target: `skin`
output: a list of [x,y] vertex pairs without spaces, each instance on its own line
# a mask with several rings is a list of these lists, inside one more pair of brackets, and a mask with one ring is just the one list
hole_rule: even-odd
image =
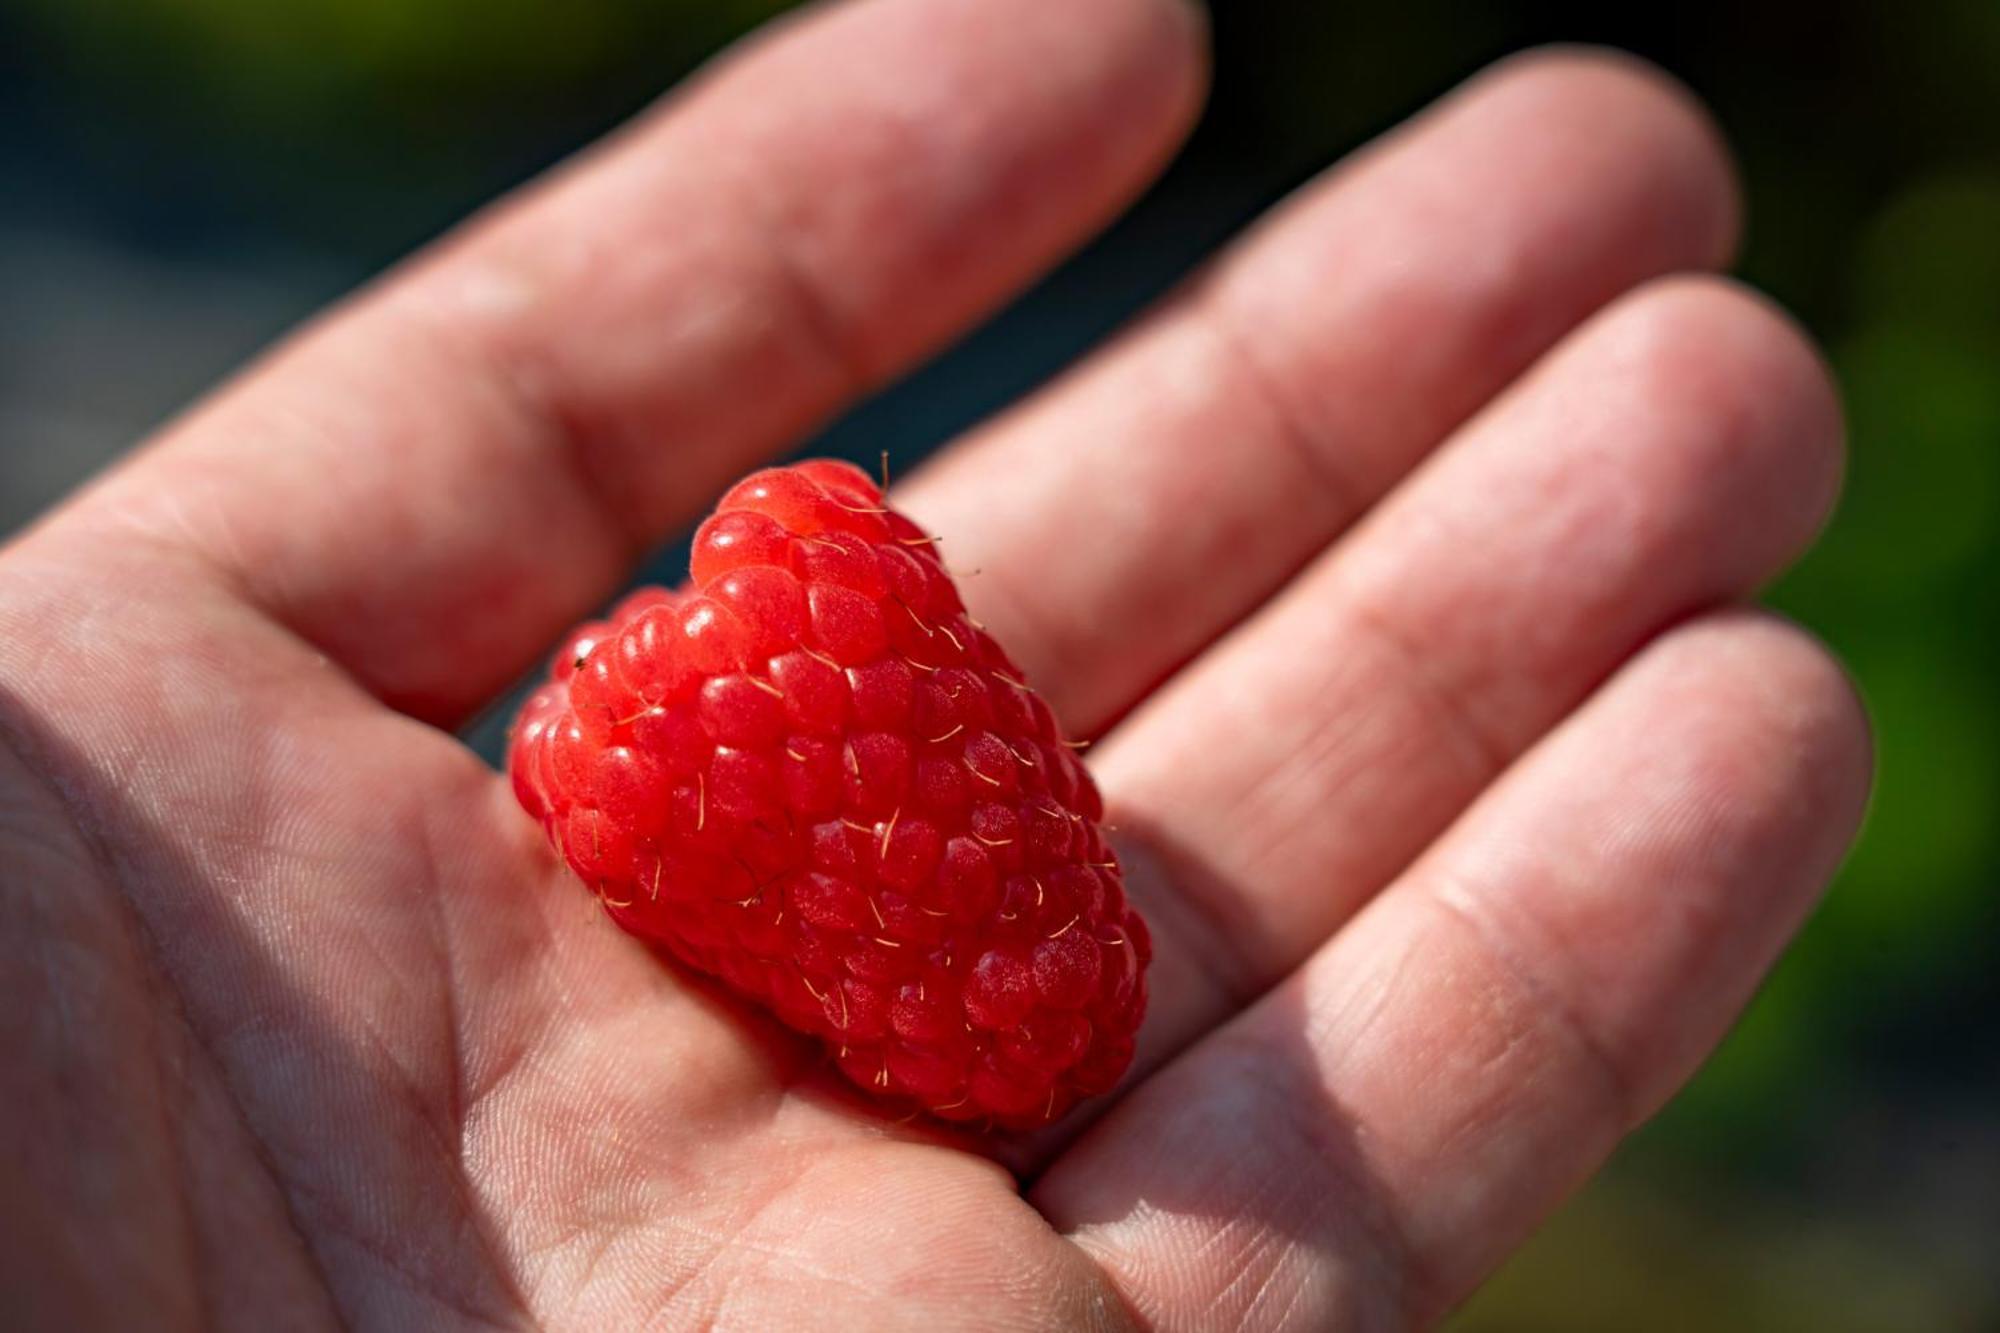
[[1808,544],[1837,491],[1842,429],[1824,370],[1786,319],[1719,277],[1738,224],[1730,170],[1704,116],[1659,74],[1606,54],[1553,51],[1510,60],[1307,187],[1106,348],[906,481],[896,499],[944,538],[968,598],[1092,751],[1159,953],[1140,1063],[1123,1091],[1028,1143],[972,1144],[871,1111],[790,1036],[667,968],[603,920],[454,731],[722,486],[974,320],[1100,226],[1156,172],[1196,115],[1204,81],[1200,16],[1176,0],[850,0],[778,25],[627,129],[307,328],[0,554],[0,1299],[9,1327],[1275,1327],[1399,1328],[1434,1323],[1673,1092],[1720,1036],[1830,876],[1857,825],[1870,777],[1866,725],[1840,669],[1804,634],[1740,603]]

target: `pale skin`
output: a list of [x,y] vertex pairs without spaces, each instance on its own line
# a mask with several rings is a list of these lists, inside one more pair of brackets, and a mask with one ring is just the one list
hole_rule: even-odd
[[618,135],[313,324],[5,550],[0,586],[0,1298],[8,1327],[1342,1327],[1424,1326],[1454,1306],[1694,1070],[1813,903],[1853,835],[1870,778],[1866,724],[1840,669],[1806,634],[1740,604],[1807,546],[1837,492],[1842,436],[1834,394],[1809,344],[1762,300],[1718,277],[1738,228],[1734,185],[1716,134],[1685,93],[1632,61],[1577,51],[1514,59],[1311,184],[1105,349],[898,485],[895,499],[942,537],[968,599],[1090,750],[1159,950],[1140,1062],[1123,1089],[1033,1142],[982,1146],[881,1114],[837,1084],[813,1049],[672,971],[599,917],[494,776],[452,734],[723,486],[964,328],[1101,225],[1160,168],[1199,111],[1202,23],[1180,0],[852,0],[782,24]]

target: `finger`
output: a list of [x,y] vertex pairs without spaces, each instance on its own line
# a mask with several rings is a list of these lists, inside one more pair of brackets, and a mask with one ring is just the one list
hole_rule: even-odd
[[958,330],[1079,241],[1148,180],[1188,124],[1201,92],[1198,21],[1184,0],[862,0],[821,8],[748,46],[662,110],[480,222],[293,342],[103,487],[85,514],[195,552],[394,705],[432,720],[454,721],[510,678],[618,580],[636,554],[738,472]]
[[1653,633],[1694,611],[1745,594],[1788,562],[1816,532],[1837,490],[1842,442],[1837,403],[1821,364],[1797,331],[1761,301],[1716,278],[1678,278],[1636,291],[1578,331],[1274,601],[1137,711],[1093,756],[1159,948],[1147,1058],[1157,1059],[1223,1018],[1289,970],[1416,855],[1501,770]]
[[1137,1091],[1040,1182],[1034,1201],[1104,1263],[1141,1315],[1164,1325],[1400,1328],[1426,1325],[1461,1298],[1683,1080],[1726,1027],[1835,867],[1860,818],[1869,767],[1865,722],[1838,667],[1800,632],[1752,615],[1714,616],[1658,642],[1487,795],[1445,841],[1283,986]]
[[914,477],[901,499],[946,540],[954,566],[982,571],[965,589],[972,607],[1016,653],[1073,731],[1096,733],[1143,692],[1266,597],[1466,416],[1594,308],[1654,274],[1721,263],[1732,247],[1737,209],[1729,167],[1703,112],[1659,74],[1624,57],[1563,52],[1513,59],[1304,191],[1105,353]]

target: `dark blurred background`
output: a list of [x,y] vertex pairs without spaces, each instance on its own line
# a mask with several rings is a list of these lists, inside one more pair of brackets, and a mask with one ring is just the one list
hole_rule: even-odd
[[[2000,0],[1644,5],[1406,0],[1387,6],[1224,0],[1216,6],[1216,94],[1192,146],[1164,183],[1102,241],[942,361],[837,426],[823,445],[866,457],[885,444],[905,463],[1055,370],[1289,187],[1498,55],[1545,40],[1603,41],[1648,55],[1690,83],[1715,109],[1739,152],[1752,218],[1742,272],[1796,311],[1828,347],[1846,392],[1854,445],[1848,498],[1824,545],[1773,596],[1830,640],[1856,668],[1880,728],[1881,783],[1864,840],[1827,903],[1717,1059],[1458,1319],[1462,1330],[2000,1329],[2000,694],[2000,559]],[[293,322],[625,115],[784,0],[0,0],[0,535],[10,531]]]

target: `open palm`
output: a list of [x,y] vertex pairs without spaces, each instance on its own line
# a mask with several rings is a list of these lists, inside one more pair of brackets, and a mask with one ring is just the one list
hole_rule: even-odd
[[1201,97],[1200,21],[1181,0],[850,0],[784,24],[625,133],[313,327],[5,551],[0,586],[0,1129],[7,1210],[0,1283],[10,1327],[914,1326],[1408,1327],[1448,1310],[1684,1078],[1727,1025],[1841,856],[1867,789],[1866,729],[1836,666],[1800,632],[1733,605],[1804,547],[1838,486],[1838,411],[1810,348],[1760,301],[1698,270],[1726,260],[1736,219],[1727,167],[1700,114],[1655,74],[1600,54],[1514,60],[1310,186],[1111,346],[899,487],[899,502],[943,537],[968,599],[1091,752],[1159,956],[1139,1063],[1122,1092],[1033,1142],[980,1145],[886,1118],[839,1087],[810,1047],[667,967],[608,924],[453,731],[725,483],[950,336],[1115,212],[1169,154]]

